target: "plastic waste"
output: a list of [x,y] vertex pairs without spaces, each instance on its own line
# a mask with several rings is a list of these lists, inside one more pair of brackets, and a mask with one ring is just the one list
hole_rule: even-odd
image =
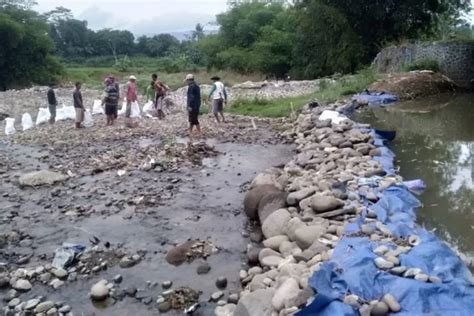
[[329,119],[335,124],[340,124],[340,123],[348,118],[338,112],[334,111],[326,110],[320,115],[319,120],[323,121]]
[[358,181],[358,186],[363,186],[378,187],[379,184],[382,179],[383,181],[383,178],[379,176],[373,176],[369,178],[359,178]]
[[101,114],[105,114],[104,110],[102,106],[102,101],[100,100],[95,100],[93,104],[92,115]]
[[93,117],[91,112],[90,109],[86,109],[84,116],[84,126],[89,127],[93,126],[94,124]]
[[420,179],[416,179],[418,180],[404,181],[403,183],[409,190],[413,192],[418,194],[421,193],[426,190],[426,185],[424,181]]
[[382,92],[363,92],[361,93],[353,96],[353,100],[355,100],[359,103],[365,103],[369,105],[369,107],[384,107],[394,103],[398,101],[398,97],[394,95],[388,93]]
[[153,109],[153,107],[154,103],[151,101],[147,102],[143,107],[143,113],[147,113]]
[[81,245],[68,243],[63,243],[60,248],[56,249],[54,258],[52,264],[53,268],[62,269],[66,268],[73,262],[76,255],[82,253],[85,249],[85,247]]
[[130,117],[133,118],[141,118],[141,111],[138,102],[137,103],[136,101],[131,104],[131,113]]
[[5,121],[5,134],[7,135],[11,135],[15,133],[16,131],[15,127],[14,126],[15,119],[13,118],[6,118]]
[[31,115],[28,113],[24,113],[22,116],[22,121],[21,119],[22,124],[22,128],[24,132],[25,131],[34,127],[34,124]]
[[36,125],[40,125],[41,124],[46,123],[48,122],[50,118],[50,114],[49,109],[45,108],[40,108],[36,119]]

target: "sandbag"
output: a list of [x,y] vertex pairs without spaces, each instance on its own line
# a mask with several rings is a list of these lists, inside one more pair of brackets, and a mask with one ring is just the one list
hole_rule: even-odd
[[64,106],[63,104],[63,110],[65,119],[74,120],[75,120],[76,115],[75,111],[74,106]]
[[28,113],[24,113],[22,116],[22,121],[21,119],[22,124],[22,128],[24,132],[25,131],[34,127],[33,121],[31,115]]
[[147,113],[153,110],[153,108],[154,102],[150,101],[148,101],[143,107],[143,113]]
[[36,125],[39,125],[45,123],[49,121],[50,117],[51,116],[48,108],[40,108],[36,119]]
[[131,105],[131,113],[130,117],[133,118],[141,118],[141,111],[138,102],[134,101]]
[[95,100],[93,104],[92,115],[101,114],[105,114],[104,109],[102,106],[102,101],[100,100]]
[[328,119],[329,119],[335,124],[340,124],[340,123],[348,118],[338,112],[334,111],[326,110],[320,115],[319,119],[320,121],[324,121]]
[[85,113],[84,114],[84,123],[83,121],[84,126],[88,127],[92,127],[94,124],[93,118],[90,109],[86,109]]
[[64,112],[64,107],[60,108],[57,108],[56,111],[56,115],[55,120],[56,122],[66,120],[65,111]]
[[121,108],[118,112],[118,115],[125,115],[126,111],[127,103],[125,99],[123,103],[122,102],[122,106]]
[[6,118],[5,121],[5,134],[7,135],[11,135],[15,133],[16,131],[14,125],[15,119],[13,118]]

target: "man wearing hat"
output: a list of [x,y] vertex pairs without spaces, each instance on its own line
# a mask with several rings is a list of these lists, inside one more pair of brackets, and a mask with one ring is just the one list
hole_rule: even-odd
[[187,96],[187,108],[190,127],[189,132],[190,137],[192,136],[192,132],[194,127],[196,127],[197,132],[200,137],[202,135],[200,125],[198,118],[200,109],[201,102],[201,98],[200,87],[196,84],[194,79],[194,75],[188,74],[185,79],[188,85]]
[[221,81],[220,77],[214,75],[211,79],[214,83],[208,98],[212,100],[212,110],[215,117],[218,123],[220,123],[219,114],[220,114],[224,123],[225,123],[225,118],[223,113],[224,103],[227,104],[227,93],[224,85]]
[[127,102],[125,116],[130,119],[131,113],[131,106],[133,102],[137,101],[137,94],[136,81],[136,77],[132,75],[130,75],[128,83],[127,81],[126,94],[126,98]]

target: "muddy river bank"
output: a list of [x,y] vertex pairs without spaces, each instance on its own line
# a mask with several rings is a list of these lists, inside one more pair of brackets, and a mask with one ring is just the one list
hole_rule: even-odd
[[[282,122],[256,121],[257,131],[249,119],[233,117],[227,125],[217,126],[209,119],[204,119],[207,137],[205,143],[189,143],[184,134],[186,123],[182,116],[168,117],[170,124],[143,121],[135,130],[119,125],[110,129],[97,124],[94,128],[76,132],[64,121],[53,127],[47,126],[2,142],[0,148],[2,181],[0,209],[0,286],[1,306],[20,310],[38,299],[42,302],[29,310],[37,312],[41,303],[52,303],[45,312],[71,311],[75,315],[155,315],[172,307],[163,302],[169,289],[189,288],[200,294],[198,299],[181,302],[182,308],[167,313],[181,316],[184,308],[199,302],[200,306],[193,315],[211,315],[218,301],[227,302],[230,294],[238,294],[240,287],[239,271],[249,238],[261,239],[258,233],[249,235],[246,231],[248,220],[241,214],[243,196],[248,183],[259,171],[286,162],[292,155],[292,146],[281,144],[272,128]],[[27,172],[47,169],[71,176],[63,182],[34,188],[19,185],[19,178]],[[85,254],[63,270],[51,267],[56,251],[64,242],[85,246]],[[172,249],[188,240],[199,241],[200,248],[182,264],[175,266],[167,262],[166,255]],[[92,302],[88,295],[92,286],[103,279],[114,285],[109,299],[99,304]],[[227,279],[227,286],[218,289],[215,282],[220,277]],[[20,289],[18,280],[27,280],[31,287]],[[208,302],[214,293],[214,302]]]

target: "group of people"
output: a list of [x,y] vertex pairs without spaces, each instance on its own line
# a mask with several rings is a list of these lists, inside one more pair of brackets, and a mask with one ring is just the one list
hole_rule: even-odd
[[[189,132],[191,136],[195,129],[199,136],[202,134],[199,119],[201,103],[201,91],[199,86],[195,81],[194,75],[188,74],[185,79],[188,85],[187,94],[187,108],[189,124]],[[107,126],[113,125],[118,116],[118,108],[120,97],[120,90],[119,85],[115,80],[114,76],[110,75],[104,80],[104,95],[102,99],[102,105],[105,109],[106,121]],[[153,102],[153,108],[156,112],[156,116],[161,120],[165,118],[164,107],[164,100],[166,93],[170,90],[168,86],[158,79],[156,74],[151,75],[152,80],[150,84],[146,89],[146,97],[148,102]],[[224,104],[227,104],[228,96],[225,86],[217,75],[211,78],[213,85],[208,97],[212,102],[212,111],[218,123],[225,122],[224,111]],[[81,92],[81,83],[77,81],[73,94],[73,102],[75,110],[75,128],[83,128],[82,124],[85,116],[85,109]],[[129,77],[124,94],[126,101],[125,117],[130,119],[132,110],[132,104],[138,100],[136,77],[133,75]],[[54,90],[55,86],[51,86],[47,93],[50,115],[50,123],[54,124],[56,116],[56,108],[58,104]]]

